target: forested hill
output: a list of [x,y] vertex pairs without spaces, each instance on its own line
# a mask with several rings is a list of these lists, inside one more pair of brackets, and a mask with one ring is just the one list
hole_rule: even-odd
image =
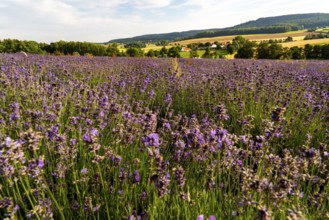
[[[150,41],[154,42],[165,41],[172,41],[176,39],[181,39],[190,37],[194,36],[200,32],[205,31],[205,30],[191,30],[189,31],[175,32],[159,34],[151,34],[138,36],[130,38],[115,39],[108,42],[109,43],[115,42],[120,43],[127,43],[139,41],[146,42],[150,42]],[[206,30],[208,31],[215,31],[220,29],[212,29],[210,30]]]
[[329,26],[329,13],[312,13],[308,14],[301,14],[287,15],[272,17],[260,18],[256,20],[246,22],[232,27],[224,28],[200,30],[193,30],[189,31],[175,32],[159,34],[152,34],[144,35],[128,38],[115,39],[108,42],[109,43],[115,42],[120,43],[127,43],[139,41],[146,42],[172,41],[177,39],[220,36],[229,35],[258,34],[256,33],[277,33],[290,31],[295,30]]
[[287,15],[272,17],[260,18],[256,20],[250,21],[235,26],[232,28],[242,28],[261,27],[259,28],[266,26],[295,26],[301,28],[299,29],[306,28],[314,28],[318,27],[329,26],[329,13],[312,13],[310,14],[301,14]]

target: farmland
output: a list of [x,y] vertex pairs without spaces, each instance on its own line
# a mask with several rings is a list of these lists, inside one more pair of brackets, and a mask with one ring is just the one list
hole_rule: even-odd
[[304,40],[299,40],[291,42],[282,43],[283,46],[286,47],[290,47],[288,48],[296,46],[301,47],[305,46],[306,44],[317,45],[325,44],[329,44],[329,39],[327,38],[323,38],[325,39],[320,39]]
[[327,61],[217,60],[207,59],[171,59],[49,56],[14,54],[0,54],[0,219],[204,219],[329,219],[329,129],[329,69]]
[[[259,41],[273,39],[285,39],[289,36],[295,38],[303,38],[307,35],[307,31],[295,31],[297,32],[292,32],[276,34],[268,34],[248,35],[243,35],[243,37],[251,41]],[[175,42],[181,45],[185,45],[193,43],[196,43],[201,42],[199,43],[213,42],[217,41],[220,43],[225,43],[231,41],[237,35],[234,35],[230,36],[225,36],[209,38],[198,38],[180,41]]]

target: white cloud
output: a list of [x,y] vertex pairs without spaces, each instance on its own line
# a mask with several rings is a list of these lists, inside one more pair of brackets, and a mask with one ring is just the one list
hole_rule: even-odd
[[112,39],[154,33],[162,33],[195,29],[219,28],[231,26],[257,18],[295,13],[324,12],[329,8],[329,2],[322,0],[278,0],[274,1],[262,0],[251,0],[247,1],[237,0],[143,0],[0,0],[0,38],[10,38],[27,39],[50,42],[62,39],[68,40],[102,42]]
[[169,6],[172,2],[172,0],[134,0],[130,2],[132,5],[138,8],[146,9],[147,8],[160,8]]

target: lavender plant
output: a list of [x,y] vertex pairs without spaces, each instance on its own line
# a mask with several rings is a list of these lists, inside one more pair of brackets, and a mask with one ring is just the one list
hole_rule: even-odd
[[95,57],[65,57],[12,54],[0,54],[0,219],[7,219],[274,219],[329,219],[329,147],[329,67],[327,62],[315,61],[218,60],[168,59],[142,59]]

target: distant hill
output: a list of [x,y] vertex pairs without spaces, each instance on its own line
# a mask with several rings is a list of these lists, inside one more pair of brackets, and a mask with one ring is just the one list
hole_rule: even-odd
[[146,42],[172,41],[182,39],[208,37],[222,36],[229,35],[233,35],[275,33],[279,33],[297,30],[329,26],[329,13],[311,13],[309,14],[297,14],[278,16],[272,17],[260,18],[256,20],[250,21],[233,26],[234,27],[200,30],[193,30],[187,31],[166,33],[160,34],[152,34],[144,35],[128,38],[115,39],[106,43],[118,42],[116,43],[127,43],[139,41]]
[[[149,42],[169,41],[172,41],[178,39],[182,39],[194,36],[199,33],[205,30],[191,30],[189,31],[175,32],[159,34],[152,34],[137,36],[131,38],[127,38],[115,39],[108,42],[109,43],[115,42],[120,43],[129,43],[138,41]],[[219,30],[221,29],[211,29],[208,31],[214,31]]]
[[234,26],[233,28],[247,28],[254,27],[275,26],[286,26],[284,25],[300,27],[298,28],[303,29],[304,29],[320,27],[329,26],[329,13],[312,13],[308,14],[298,14],[288,15],[278,16],[272,17],[260,18],[256,20],[250,21]]

